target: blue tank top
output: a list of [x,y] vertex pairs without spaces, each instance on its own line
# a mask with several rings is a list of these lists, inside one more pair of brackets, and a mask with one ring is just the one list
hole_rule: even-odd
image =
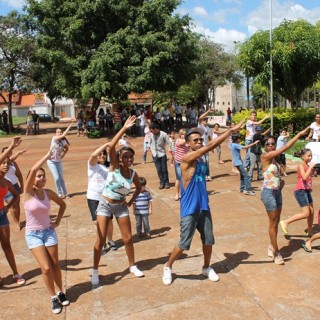
[[186,189],[184,189],[182,181],[180,183],[181,196],[180,205],[180,216],[183,217],[205,210],[208,211],[210,210],[209,205],[209,201],[206,186],[206,172],[207,168],[205,164],[202,159],[198,159],[195,171],[193,176]]

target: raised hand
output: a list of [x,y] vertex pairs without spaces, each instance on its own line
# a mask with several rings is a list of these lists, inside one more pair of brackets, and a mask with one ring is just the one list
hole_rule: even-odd
[[133,126],[134,125],[136,120],[136,116],[131,116],[129,117],[128,117],[124,125],[125,128],[129,128]]

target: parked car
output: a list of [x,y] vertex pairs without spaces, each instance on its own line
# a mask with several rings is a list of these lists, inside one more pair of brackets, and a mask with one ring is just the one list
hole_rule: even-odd
[[56,122],[60,120],[58,117],[54,117],[54,121],[51,115],[47,114],[39,114],[39,121],[42,122]]

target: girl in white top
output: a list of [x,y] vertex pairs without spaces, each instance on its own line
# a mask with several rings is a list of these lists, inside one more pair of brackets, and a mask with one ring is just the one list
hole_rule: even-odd
[[310,131],[308,137],[307,136],[306,140],[311,141],[309,140],[318,142],[320,138],[320,114],[317,113],[315,119],[316,121],[311,124],[310,127]]
[[[22,193],[24,187],[24,183],[22,174],[18,165],[15,161],[18,157],[20,155],[26,152],[26,150],[22,150],[16,153],[17,154],[12,155],[12,151],[9,151],[10,166],[8,171],[5,176],[6,179],[11,182],[16,191],[20,194]],[[20,201],[19,201],[13,205],[9,210],[16,224],[16,230],[21,230],[23,227],[23,223],[20,222]],[[7,202],[12,199],[12,195],[9,191],[5,197],[5,201]],[[7,147],[6,147],[2,149],[3,153]]]
[[62,160],[65,156],[69,149],[69,144],[66,137],[73,124],[72,122],[63,133],[60,128],[56,129],[56,133],[54,137],[52,137],[50,149],[51,149],[51,155],[49,160],[48,158],[47,164],[54,178],[55,185],[56,191],[61,198],[69,198],[68,192],[67,192],[63,175],[63,171]]
[[[90,211],[92,219],[96,226],[96,212],[103,189],[105,185],[109,170],[105,164],[107,160],[107,152],[106,148],[109,146],[109,142],[107,142],[99,147],[95,149],[93,153],[90,156],[88,162],[88,180],[87,197],[87,201],[88,207]],[[111,219],[109,224],[107,233],[108,245],[106,242],[102,250],[102,254],[105,254],[109,245],[111,250],[116,250],[117,248],[112,238],[113,234],[113,224]]]

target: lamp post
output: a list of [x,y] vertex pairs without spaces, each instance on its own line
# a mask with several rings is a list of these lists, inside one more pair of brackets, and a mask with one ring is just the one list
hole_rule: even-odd
[[272,0],[269,0],[270,8],[270,113],[271,131],[271,135],[275,134],[274,133],[273,118],[273,70],[272,51]]

